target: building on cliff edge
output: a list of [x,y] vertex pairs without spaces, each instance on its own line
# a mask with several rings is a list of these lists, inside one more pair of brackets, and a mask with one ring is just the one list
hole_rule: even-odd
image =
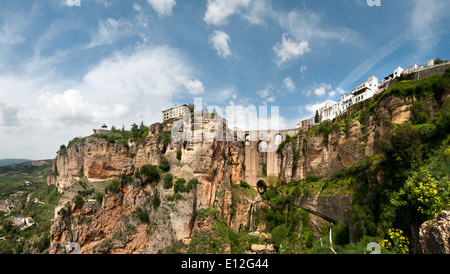
[[438,63],[434,58],[428,61],[426,66],[420,66],[416,63],[408,68],[404,69],[400,66],[395,69],[393,73],[383,78],[379,83],[379,79],[373,75],[368,78],[368,80],[358,84],[352,92],[343,94],[341,95],[341,99],[337,102],[326,102],[321,108],[317,110],[319,114],[319,123],[315,123],[314,117],[301,121],[296,127],[307,129],[312,126],[314,126],[328,119],[331,120],[346,112],[349,107],[355,104],[372,98],[374,95],[379,94],[387,90],[387,89],[394,80],[402,76],[408,75],[426,70],[428,70],[440,65],[444,65],[450,63],[449,61],[441,61]]

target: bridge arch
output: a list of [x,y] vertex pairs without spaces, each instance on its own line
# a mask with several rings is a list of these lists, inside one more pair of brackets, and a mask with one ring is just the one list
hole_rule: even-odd
[[268,148],[268,142],[264,140],[260,140],[257,145],[258,152],[267,152]]
[[283,140],[283,136],[279,133],[277,133],[274,137],[274,143],[276,144],[280,144]]
[[261,179],[257,182],[257,190],[259,194],[262,194],[266,192],[267,190],[267,182],[265,180]]

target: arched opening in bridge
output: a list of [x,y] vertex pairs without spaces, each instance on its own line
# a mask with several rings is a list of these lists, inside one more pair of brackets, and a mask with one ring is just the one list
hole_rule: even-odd
[[259,194],[261,194],[265,193],[267,189],[267,185],[265,181],[263,180],[259,180],[257,183],[257,190]]
[[276,136],[275,134],[274,141],[274,142],[277,146],[278,145],[283,141],[283,138],[281,134],[279,132]]
[[260,141],[258,144],[258,151],[261,152],[267,152],[268,148],[268,143],[265,141]]
[[250,142],[251,140],[251,135],[250,134],[246,134],[245,136],[245,140],[246,142]]

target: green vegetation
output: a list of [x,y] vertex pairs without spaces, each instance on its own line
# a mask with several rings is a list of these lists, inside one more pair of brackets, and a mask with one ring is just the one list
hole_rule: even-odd
[[181,161],[182,155],[182,151],[183,150],[179,149],[178,148],[176,158],[180,161]]
[[160,178],[160,172],[158,167],[153,165],[145,165],[140,168],[140,173],[143,179],[144,183],[152,183],[158,181]]
[[164,146],[165,147],[166,147],[170,144],[171,138],[171,132],[169,131],[163,131],[159,133],[158,133],[157,137],[159,142],[162,142]]
[[152,204],[155,209],[159,207],[161,203],[161,198],[160,200],[159,194],[157,194],[153,197],[152,202]]
[[[8,199],[10,205],[14,205],[14,207],[10,207],[10,214],[0,212],[0,239],[0,254],[27,254],[48,253],[48,249],[50,245],[50,228],[53,222],[55,208],[59,201],[60,195],[56,187],[47,185],[46,180],[46,176],[51,174],[51,161],[44,161],[44,165],[33,165],[30,163],[23,163],[12,166],[0,167],[0,200],[4,200]],[[16,216],[30,217],[34,220],[35,224],[25,229],[21,230],[15,226],[11,218]],[[31,184],[26,184],[27,180]]]
[[165,189],[169,189],[173,187],[173,178],[172,174],[169,173],[167,174],[163,177],[163,181],[164,185],[163,185]]
[[159,167],[162,171],[167,172],[170,170],[170,164],[168,160],[165,156],[163,156],[160,164]]
[[115,193],[119,190],[120,184],[121,183],[119,179],[113,179],[105,188],[105,193]]
[[132,219],[137,220],[144,223],[149,223],[149,215],[147,210],[140,207],[139,207],[135,209],[131,214]]

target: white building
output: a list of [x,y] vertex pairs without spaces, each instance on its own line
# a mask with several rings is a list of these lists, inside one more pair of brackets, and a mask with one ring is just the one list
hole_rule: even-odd
[[420,68],[415,61],[414,65],[405,69],[404,68],[403,74],[408,75],[406,74],[410,74],[416,71]]
[[[356,86],[356,88],[350,93],[342,94],[341,99],[337,102],[328,102],[318,110],[320,118],[320,123],[328,119],[331,120],[344,113],[345,113],[350,106],[359,102],[372,98],[377,91],[379,86],[377,76],[372,75],[365,81]],[[298,127],[305,127],[314,125],[314,116],[313,118],[303,121],[298,124]],[[309,124],[306,126],[304,125]]]
[[162,111],[163,115],[163,122],[165,122],[172,119],[179,119],[183,117],[188,111],[188,106],[186,105],[182,105],[180,106],[176,106],[170,109]]
[[378,82],[378,78],[373,75],[368,78],[368,80],[358,85],[357,88],[352,91],[352,104],[356,104],[357,103],[373,97],[374,95],[378,90],[379,85]]
[[393,76],[392,78],[394,79],[399,77],[403,74],[404,70],[403,68],[399,66],[400,67],[397,67],[394,71]]

